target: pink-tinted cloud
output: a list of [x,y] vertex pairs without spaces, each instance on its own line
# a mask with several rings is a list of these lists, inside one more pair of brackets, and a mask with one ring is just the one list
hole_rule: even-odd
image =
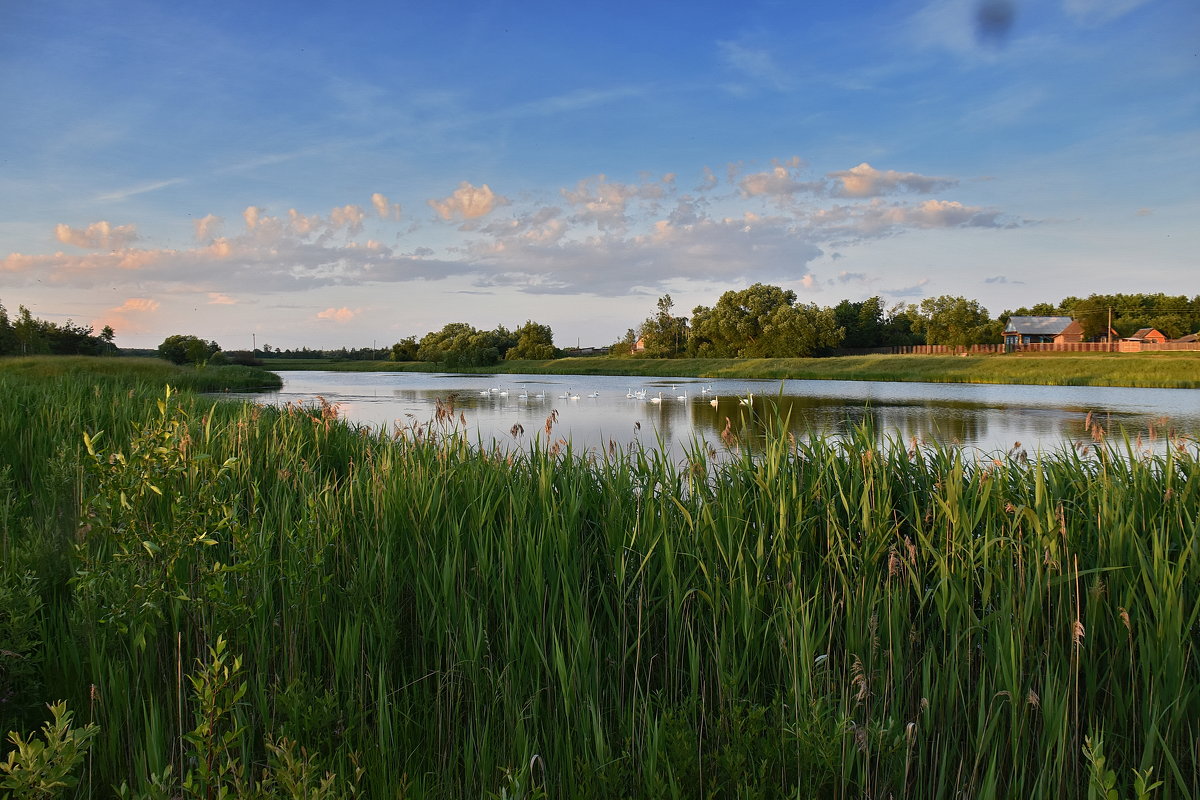
[[360,313],[362,309],[357,309],[353,310],[346,307],[337,308],[331,307],[315,314],[317,319],[330,320],[339,323],[345,323],[350,321]]
[[208,292],[208,304],[213,305],[230,305],[237,304],[238,301],[228,295],[218,292]]
[[496,195],[486,183],[477,188],[464,180],[451,195],[440,200],[428,200],[429,204],[445,221],[457,217],[468,220],[480,218],[490,213],[498,206],[507,203],[506,198]]
[[147,298],[127,298],[121,306],[111,309],[110,312],[119,314],[130,313],[143,313],[154,312],[160,307],[160,303],[155,300]]
[[402,209],[400,203],[391,203],[387,197],[381,193],[377,193],[372,194],[371,199],[372,205],[377,215],[380,219],[391,220],[400,220],[402,213]]
[[223,223],[221,218],[213,214],[209,214],[194,222],[195,230],[195,240],[200,243],[205,243],[211,240],[216,234]]
[[98,221],[82,229],[77,229],[61,223],[55,227],[55,238],[60,242],[84,249],[117,250],[123,249],[138,238],[135,225],[113,226],[107,221]]
[[898,172],[893,170],[881,171],[874,168],[868,163],[864,162],[848,170],[829,173],[827,177],[835,182],[833,192],[834,196],[861,198],[876,197],[899,192],[929,193],[956,185],[958,181],[950,178],[926,176],[915,173]]

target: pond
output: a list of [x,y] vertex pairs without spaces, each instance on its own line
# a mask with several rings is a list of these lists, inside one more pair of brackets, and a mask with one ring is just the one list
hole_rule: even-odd
[[[340,416],[348,421],[388,429],[431,421],[438,401],[453,403],[455,417],[464,416],[471,438],[526,447],[537,437],[542,444],[568,438],[575,450],[639,444],[681,452],[698,438],[722,448],[721,432],[728,427],[745,440],[761,431],[763,420],[776,408],[785,415],[793,436],[836,435],[867,422],[878,435],[977,449],[989,453],[1022,449],[1030,453],[1091,444],[1095,435],[1126,436],[1144,448],[1159,449],[1170,436],[1200,438],[1200,390],[789,380],[726,380],[540,375],[471,375],[448,373],[282,371],[282,390],[241,396],[263,404],[318,403],[318,397],[337,405]],[[544,429],[553,412],[557,412],[550,438]]]

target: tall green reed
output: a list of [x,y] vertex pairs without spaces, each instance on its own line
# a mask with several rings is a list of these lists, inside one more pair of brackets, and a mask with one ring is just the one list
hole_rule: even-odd
[[[448,406],[440,421],[377,432],[343,424],[333,407],[266,409],[69,380],[51,385],[0,379],[42,424],[34,430],[0,421],[0,451],[38,476],[10,490],[10,544],[37,576],[40,691],[85,709],[95,685],[94,785],[148,790],[166,767],[185,775],[196,703],[185,674],[221,638],[241,659],[240,758],[260,769],[281,761],[280,736],[340,776],[359,775],[368,796],[443,797],[521,792],[556,797],[684,796],[832,797],[1083,796],[1091,773],[1084,738],[1103,736],[1106,764],[1123,792],[1152,767],[1160,797],[1186,797],[1200,790],[1196,653],[1200,496],[1195,443],[1148,455],[1131,445],[1105,442],[1095,453],[1004,454],[982,461],[950,449],[911,447],[861,428],[841,438],[792,442],[780,425],[756,451],[695,449],[679,464],[651,448],[577,454],[549,431],[522,449],[497,449],[468,441]],[[39,509],[57,509],[48,537]]]

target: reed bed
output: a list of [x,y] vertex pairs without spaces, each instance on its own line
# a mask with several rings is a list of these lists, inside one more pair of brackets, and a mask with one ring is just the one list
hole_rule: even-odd
[[1121,796],[1200,796],[1200,671],[1196,652],[1200,591],[1200,462],[1194,442],[1173,442],[1153,455],[1121,442],[1030,458],[1008,453],[982,463],[951,449],[908,447],[861,429],[845,438],[795,442],[780,432],[753,456],[698,447],[680,464],[650,450],[579,455],[557,438],[552,419],[527,450],[512,453],[469,441],[455,409],[442,405],[435,420],[382,433],[345,424],[331,407],[269,409],[68,376],[37,379],[0,372],[0,391],[11,409],[0,421],[0,727],[28,733],[49,717],[45,704],[63,698],[91,748],[75,761],[73,796],[172,797],[263,796],[437,798],[466,797],[1071,798],[1110,786]]

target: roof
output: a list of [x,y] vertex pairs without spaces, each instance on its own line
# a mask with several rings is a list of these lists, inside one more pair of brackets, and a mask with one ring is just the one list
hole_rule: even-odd
[[1135,332],[1130,338],[1137,339],[1142,339],[1147,338],[1151,333],[1156,333],[1160,336],[1164,336],[1162,333],[1153,328],[1142,328]]
[[1058,335],[1074,321],[1070,316],[1012,316],[1009,320],[1004,333],[1028,334]]

